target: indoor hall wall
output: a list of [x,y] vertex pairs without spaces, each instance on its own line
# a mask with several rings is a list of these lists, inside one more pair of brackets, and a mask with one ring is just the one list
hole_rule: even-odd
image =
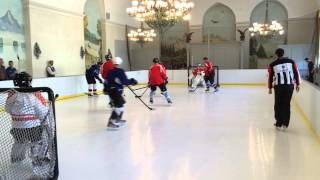
[[[262,0],[202,0],[196,2],[191,14],[192,18],[189,25],[201,25],[202,23],[203,17],[205,13],[210,7],[216,3],[221,3],[231,8],[235,14],[236,18],[236,22],[248,22],[252,11]],[[319,6],[316,0],[278,0],[285,6],[288,11],[289,19],[294,18],[302,17],[318,10]]]
[[148,43],[143,45],[143,47],[142,47],[134,42],[130,42],[131,44],[131,48],[130,53],[131,51],[132,65],[132,70],[145,70],[149,69],[153,62],[152,63],[153,58],[158,57],[160,53],[159,42],[160,41],[156,40],[152,43]]
[[[33,51],[34,42],[38,42],[42,51],[41,57],[38,59],[30,55],[32,59],[32,70],[35,77],[46,77],[45,70],[47,60],[54,59],[58,77],[59,76],[64,76],[84,74],[85,69],[84,60],[80,58],[80,47],[84,46],[83,15],[84,7],[86,0],[57,0],[53,1],[32,0],[26,5],[29,12],[30,28],[30,50]],[[125,7],[129,6],[130,2],[128,1],[118,1],[104,0],[105,10],[102,15],[105,19],[101,20],[105,26],[104,33],[105,31],[105,50],[110,49],[114,56],[119,56],[123,58],[124,62],[123,67],[128,70],[129,66],[126,50],[126,43],[125,24],[136,25],[135,20],[126,14]],[[110,13],[110,19],[107,20],[106,13]]]
[[64,10],[38,4],[29,4],[30,32],[30,37],[32,50],[36,42],[38,43],[42,52],[39,59],[32,55],[32,61],[33,77],[45,77],[46,73],[45,69],[47,64],[47,61],[51,59],[54,60],[57,72],[57,76],[79,75],[84,73],[85,63],[84,59],[81,59],[80,54],[80,47],[84,45],[83,15]]
[[[288,44],[300,44],[311,43],[314,32],[315,24],[315,14],[313,19],[313,17],[289,19],[288,24]],[[198,43],[203,42],[202,36],[203,38],[202,29],[202,25],[193,25],[195,26],[190,26],[190,30],[191,32],[195,32],[192,37],[192,43]],[[248,20],[245,22],[240,22],[236,24],[237,29],[241,29],[242,30],[249,27],[249,23]],[[246,42],[249,42],[249,33],[247,30],[246,35]],[[236,37],[237,41],[240,41],[240,36],[238,32],[235,32],[237,36]]]
[[128,53],[127,55],[126,29],[125,25],[120,24],[111,22],[110,21],[106,21],[105,27],[106,29],[106,48],[111,50],[112,53],[114,57],[120,57],[123,59],[124,63],[120,66],[126,70],[129,70]]
[[[131,1],[127,0],[119,0],[117,1],[113,0],[102,0],[105,7],[105,12],[103,13],[103,17],[106,17],[106,12],[110,13],[110,17],[109,21],[124,24],[135,25],[135,23],[132,18],[129,17],[126,12],[126,8],[130,6]],[[85,4],[87,0],[29,0],[30,4],[34,4],[47,6],[71,12],[83,14]]]

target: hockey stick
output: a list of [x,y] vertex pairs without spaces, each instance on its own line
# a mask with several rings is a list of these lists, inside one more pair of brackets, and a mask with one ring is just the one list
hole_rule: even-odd
[[137,95],[131,87],[127,86],[128,88],[135,96],[137,98],[141,101],[139,102],[142,102],[144,105],[145,106],[150,110],[154,110],[154,108],[152,108],[145,103],[141,98],[141,97]]
[[139,88],[135,89],[131,89],[135,91],[143,89],[148,89],[149,87],[150,86],[147,86]]
[[145,93],[146,93],[149,88],[147,87],[143,93],[139,96],[138,95],[139,98],[143,97]]

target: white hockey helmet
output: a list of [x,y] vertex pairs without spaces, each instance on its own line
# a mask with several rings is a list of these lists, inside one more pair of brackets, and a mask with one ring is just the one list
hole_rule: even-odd
[[118,57],[114,57],[116,58],[113,58],[112,63],[113,61],[113,64],[117,65],[121,65],[123,62],[122,58]]

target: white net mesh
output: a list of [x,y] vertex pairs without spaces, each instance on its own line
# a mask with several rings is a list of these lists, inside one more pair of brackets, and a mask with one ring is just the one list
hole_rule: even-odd
[[52,101],[46,101],[40,92],[23,93],[12,90],[0,93],[0,174],[0,180],[14,180],[37,179],[52,179],[55,175],[55,168],[57,168],[57,160],[55,121]]

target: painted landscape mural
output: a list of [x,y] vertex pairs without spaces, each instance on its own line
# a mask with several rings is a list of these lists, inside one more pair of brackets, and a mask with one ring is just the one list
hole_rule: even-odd
[[101,23],[99,13],[99,6],[97,1],[95,0],[88,0],[85,6],[84,27],[85,47],[86,54],[85,59],[85,63],[87,68],[94,63],[96,63],[97,59],[98,58],[102,58],[102,40]]
[[26,70],[26,53],[25,55],[26,49],[24,24],[23,9],[22,4],[20,0],[1,0],[0,3],[0,55],[4,60],[7,67],[7,62],[12,59],[15,63],[17,68],[21,71]]
[[169,69],[186,69],[187,67],[187,52],[186,35],[189,31],[188,26],[188,24],[184,23],[179,23],[167,31],[163,36],[161,42],[161,60],[165,67]]

